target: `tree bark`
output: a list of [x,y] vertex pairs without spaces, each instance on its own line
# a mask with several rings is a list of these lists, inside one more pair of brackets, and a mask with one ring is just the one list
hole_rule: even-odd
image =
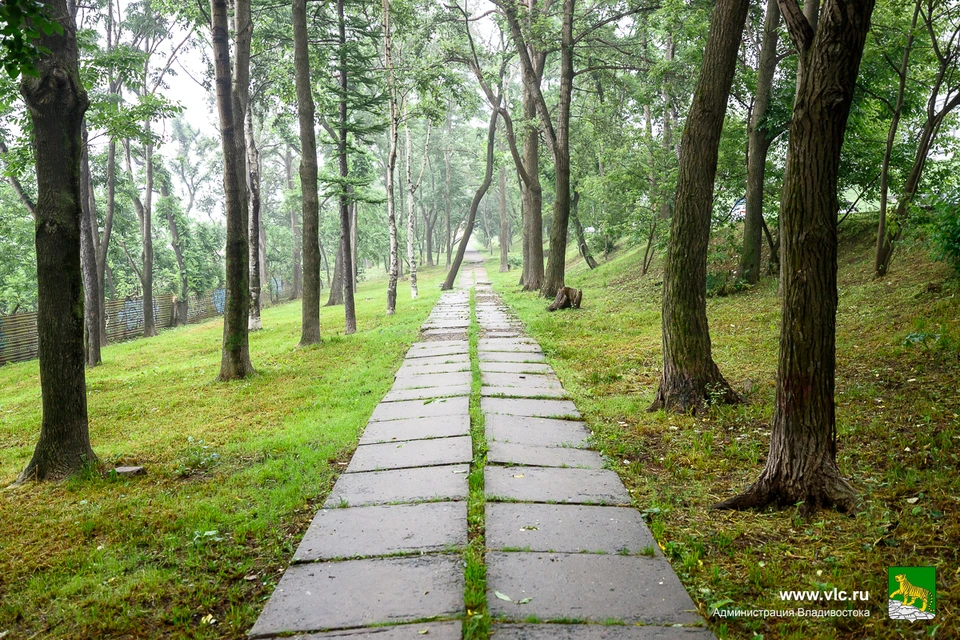
[[[919,137],[913,163],[906,179],[893,216],[895,224],[891,227],[887,215],[888,204],[889,156],[896,134],[902,108],[904,87],[907,75],[909,59],[920,6],[918,1],[900,72],[900,83],[897,102],[888,134],[887,146],[881,172],[881,191],[880,214],[875,255],[874,278],[880,278],[886,275],[896,245],[903,231],[902,223],[917,191],[931,147],[945,117],[960,104],[960,92],[948,100],[939,94],[950,69],[955,69],[957,54],[955,43],[948,49],[938,49],[939,68],[927,104],[925,121]],[[928,33],[935,33],[932,11],[923,14]]]
[[96,463],[96,457],[90,445],[86,402],[83,340],[84,324],[83,277],[80,258],[82,205],[80,187],[82,143],[81,128],[88,101],[79,73],[76,28],[63,0],[46,0],[43,4],[47,17],[61,25],[63,34],[41,35],[38,43],[47,50],[36,61],[37,77],[24,75],[20,87],[32,125],[38,195],[35,208],[38,303],[37,317],[42,413],[40,436],[32,457],[17,481],[56,479],[73,473],[86,464]]
[[584,229],[578,215],[578,205],[580,197],[580,193],[574,188],[573,195],[573,199],[571,205],[571,217],[574,224],[577,235],[578,243],[578,250],[591,270],[597,268],[597,263],[590,253],[585,237]]
[[409,115],[407,115],[405,129],[406,176],[408,221],[407,240],[407,255],[411,288],[411,295],[414,300],[418,297],[417,278],[417,260],[414,245],[416,234],[415,194],[421,183],[424,173],[429,145],[431,128],[428,121],[422,161],[418,179],[414,182],[412,171],[412,150],[409,123]]
[[740,399],[721,374],[712,357],[705,301],[707,252],[711,220],[713,193],[721,131],[749,4],[748,0],[718,0],[714,9],[700,73],[681,142],[679,172],[675,199],[676,207],[671,223],[671,233],[665,264],[662,312],[663,370],[657,395],[649,410],[666,409],[682,412],[700,409],[707,402],[735,403]]
[[[164,207],[171,238],[171,246],[174,252],[178,267],[178,272],[180,283],[179,293],[175,302],[176,306],[175,316],[177,323],[183,325],[187,324],[189,309],[189,294],[188,277],[181,238],[179,230],[172,205]],[[160,184],[161,197],[165,199],[171,198],[168,180],[163,179]]]
[[302,237],[303,273],[302,328],[300,347],[320,342],[320,265],[318,171],[315,124],[315,108],[311,86],[306,15],[306,0],[293,0],[295,77],[301,154],[299,169],[302,199]]
[[249,355],[248,314],[249,316],[248,217],[246,182],[244,119],[249,87],[249,59],[251,30],[249,0],[235,0],[236,52],[232,76],[229,46],[229,30],[226,0],[211,0],[211,23],[218,111],[220,123],[224,164],[224,181],[226,220],[226,293],[221,365],[219,379],[225,381],[244,378],[253,373]]
[[467,219],[466,227],[451,267],[441,288],[444,291],[452,289],[456,280],[468,244],[473,231],[476,215],[481,201],[489,188],[492,181],[493,170],[494,148],[497,122],[499,114],[499,102],[493,106],[490,121],[488,128],[487,144],[486,167],[484,179],[473,198]]
[[[290,225],[293,242],[292,253],[292,281],[289,299],[296,300],[302,296],[302,292],[301,235],[299,220],[296,206],[290,206]],[[292,193],[295,187],[293,179],[293,161],[291,148],[288,144],[285,150],[284,161],[286,184],[288,193]]]
[[[154,183],[153,154],[153,144],[149,142],[144,147],[145,170],[146,174],[144,193],[142,199],[135,193],[133,197],[134,207],[138,217],[142,242],[141,264],[138,273],[142,289],[143,333],[143,337],[151,337],[156,336],[152,286],[153,282],[152,210]],[[125,142],[126,163],[129,180],[134,183],[129,138]],[[149,120],[145,122],[145,128],[149,136],[151,127]]]
[[[554,205],[554,215],[550,235],[550,252],[547,262],[544,283],[541,289],[541,296],[552,299],[565,283],[565,269],[567,237],[570,208],[570,160],[569,137],[570,113],[574,75],[573,68],[573,49],[574,45],[572,29],[575,0],[564,0],[561,34],[560,69],[560,81],[557,111],[557,126],[553,147],[556,194]],[[541,109],[541,118],[548,118],[547,110]]]
[[[499,239],[500,257],[499,272],[506,272],[510,270],[509,263],[509,254],[510,244],[509,223],[507,215],[507,205],[506,190],[507,186],[506,171],[505,167],[501,165],[499,171],[498,198],[500,221]],[[503,153],[503,140],[501,136],[499,143],[500,152]]]
[[261,205],[260,180],[260,156],[254,136],[252,105],[248,102],[245,110],[244,121],[246,145],[246,171],[249,214],[248,221],[250,304],[248,322],[248,331],[257,331],[263,328],[261,319],[263,279],[265,274],[261,271],[260,256]]
[[[396,215],[395,192],[395,181],[397,154],[399,118],[396,94],[396,84],[393,61],[390,0],[382,0],[382,7],[384,38],[384,60],[387,73],[387,85],[389,114],[388,137],[388,151],[385,180],[389,241],[387,306],[386,315],[395,315],[399,272],[399,250]],[[448,196],[448,213],[449,211],[449,194]]]
[[753,285],[759,280],[763,231],[763,192],[767,154],[773,138],[772,132],[766,121],[777,63],[778,30],[780,19],[780,10],[776,0],[767,0],[758,70],[757,84],[748,137],[747,179],[743,245],[738,273],[740,277]]
[[328,279],[330,282],[330,291],[327,302],[325,306],[336,306],[344,304],[344,298],[343,267],[342,260],[343,256],[342,237],[338,244],[338,248],[335,257],[335,262],[332,276],[328,275]]
[[116,209],[116,140],[112,138],[108,142],[107,171],[107,203],[103,229],[101,237],[97,247],[97,272],[100,298],[99,303],[99,315],[101,326],[101,345],[105,345],[109,342],[107,334],[106,291],[107,254],[110,242],[114,217]]
[[337,148],[339,175],[341,180],[339,197],[340,209],[341,249],[340,253],[343,303],[345,308],[345,335],[351,335],[356,332],[356,318],[352,274],[353,250],[351,246],[350,225],[350,195],[345,182],[348,178],[347,139],[348,133],[347,106],[348,76],[346,42],[346,25],[344,9],[344,0],[337,0],[339,47],[338,65],[339,81],[339,111]]
[[874,0],[827,0],[816,30],[795,17],[800,12],[794,0],[780,0],[791,37],[802,58],[797,98],[793,113],[781,212],[783,228],[782,263],[783,300],[776,396],[769,453],[761,478],[742,495],[718,504],[719,509],[760,507],[773,503],[783,507],[802,503],[801,511],[807,514],[831,505],[847,511],[855,506],[855,491],[841,475],[836,463],[835,384],[835,328],[837,301],[837,184],[842,143]]
[[86,123],[82,127],[82,144],[80,190],[82,209],[81,228],[81,264],[83,273],[85,329],[85,354],[87,366],[94,367],[102,363],[101,348],[99,306],[100,295],[97,274],[97,264],[94,234],[96,234],[96,209],[89,165]]

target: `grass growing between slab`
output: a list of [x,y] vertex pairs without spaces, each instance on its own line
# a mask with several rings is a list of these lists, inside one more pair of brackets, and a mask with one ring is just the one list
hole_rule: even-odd
[[[242,638],[255,621],[304,532],[348,460],[373,409],[392,385],[394,374],[439,295],[441,270],[421,270],[420,298],[401,297],[396,316],[385,316],[386,281],[362,283],[357,294],[358,333],[343,337],[343,306],[321,309],[322,345],[298,350],[301,306],[296,302],[263,310],[263,330],[251,335],[251,358],[258,375],[236,383],[217,383],[222,333],[221,320],[162,332],[158,337],[106,347],[103,366],[86,372],[92,445],[107,470],[116,465],[143,464],[148,475],[128,479],[94,473],[59,483],[25,485],[0,492],[0,637],[105,638],[152,637],[191,638]],[[39,434],[40,398],[37,362],[0,366],[0,482],[6,487],[27,463]]]
[[476,316],[476,303],[475,288],[470,289],[470,322],[468,333],[472,379],[469,408],[473,457],[469,479],[468,512],[468,544],[465,550],[465,603],[467,614],[463,630],[463,640],[485,640],[489,637],[490,623],[486,597],[485,534],[485,508],[484,473],[487,451],[483,414],[481,408],[481,379],[478,354],[479,327]]
[[[778,590],[869,590],[870,618],[769,619],[707,617],[718,638],[827,639],[924,637],[959,638],[960,517],[960,408],[960,283],[945,265],[931,262],[924,246],[905,246],[896,256],[891,275],[876,283],[871,277],[874,222],[849,219],[841,228],[837,349],[837,397],[838,464],[859,491],[863,502],[853,518],[828,509],[807,520],[794,509],[718,513],[708,507],[745,489],[760,473],[768,451],[779,336],[780,303],[773,278],[731,296],[707,299],[714,358],[727,379],[747,397],[744,406],[714,408],[700,417],[645,412],[653,399],[662,366],[660,312],[662,273],[640,276],[641,249],[622,249],[592,272],[571,252],[567,284],[584,290],[582,310],[547,313],[548,301],[517,289],[517,271],[490,274],[497,290],[526,324],[594,432],[595,446],[610,458],[693,599],[706,617],[714,607],[793,609],[799,604],[781,601]],[[937,566],[938,616],[930,622],[905,623],[887,619],[887,568],[891,566]],[[847,608],[847,603],[803,602],[806,609]],[[729,270],[730,264],[710,263],[709,270]]]

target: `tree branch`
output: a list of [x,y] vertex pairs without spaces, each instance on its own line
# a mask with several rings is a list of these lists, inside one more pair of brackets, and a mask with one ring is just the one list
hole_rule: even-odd
[[778,0],[779,5],[792,42],[801,54],[805,53],[812,43],[814,37],[814,33],[813,29],[797,3],[797,0]]

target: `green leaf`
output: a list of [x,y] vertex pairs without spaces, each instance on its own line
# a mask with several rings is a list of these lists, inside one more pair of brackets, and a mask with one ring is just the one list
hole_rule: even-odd
[[527,597],[520,599],[517,603],[522,605],[523,604],[529,603],[531,600],[531,598]]
[[509,602],[512,602],[512,599],[508,596],[498,591],[494,591],[495,596],[499,599],[502,600]]

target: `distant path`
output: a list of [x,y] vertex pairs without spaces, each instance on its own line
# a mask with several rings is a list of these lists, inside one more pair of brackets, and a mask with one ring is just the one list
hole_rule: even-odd
[[[298,632],[312,638],[331,636],[375,637],[381,640],[460,639],[465,612],[462,550],[467,542],[468,473],[472,459],[469,407],[472,375],[467,334],[470,322],[470,289],[475,287],[477,318],[481,331],[478,350],[489,462],[485,470],[488,609],[496,621],[491,630],[494,638],[544,640],[560,638],[701,640],[714,637],[707,630],[664,626],[703,624],[695,608],[634,508],[619,478],[587,444],[589,434],[535,342],[525,336],[490,287],[479,253],[468,252],[455,290],[443,293],[397,374],[394,387],[374,411],[356,453],[306,533],[292,561],[250,633],[251,638],[271,638]],[[573,624],[509,624],[533,618],[542,620],[639,623],[652,626],[608,626]]]

